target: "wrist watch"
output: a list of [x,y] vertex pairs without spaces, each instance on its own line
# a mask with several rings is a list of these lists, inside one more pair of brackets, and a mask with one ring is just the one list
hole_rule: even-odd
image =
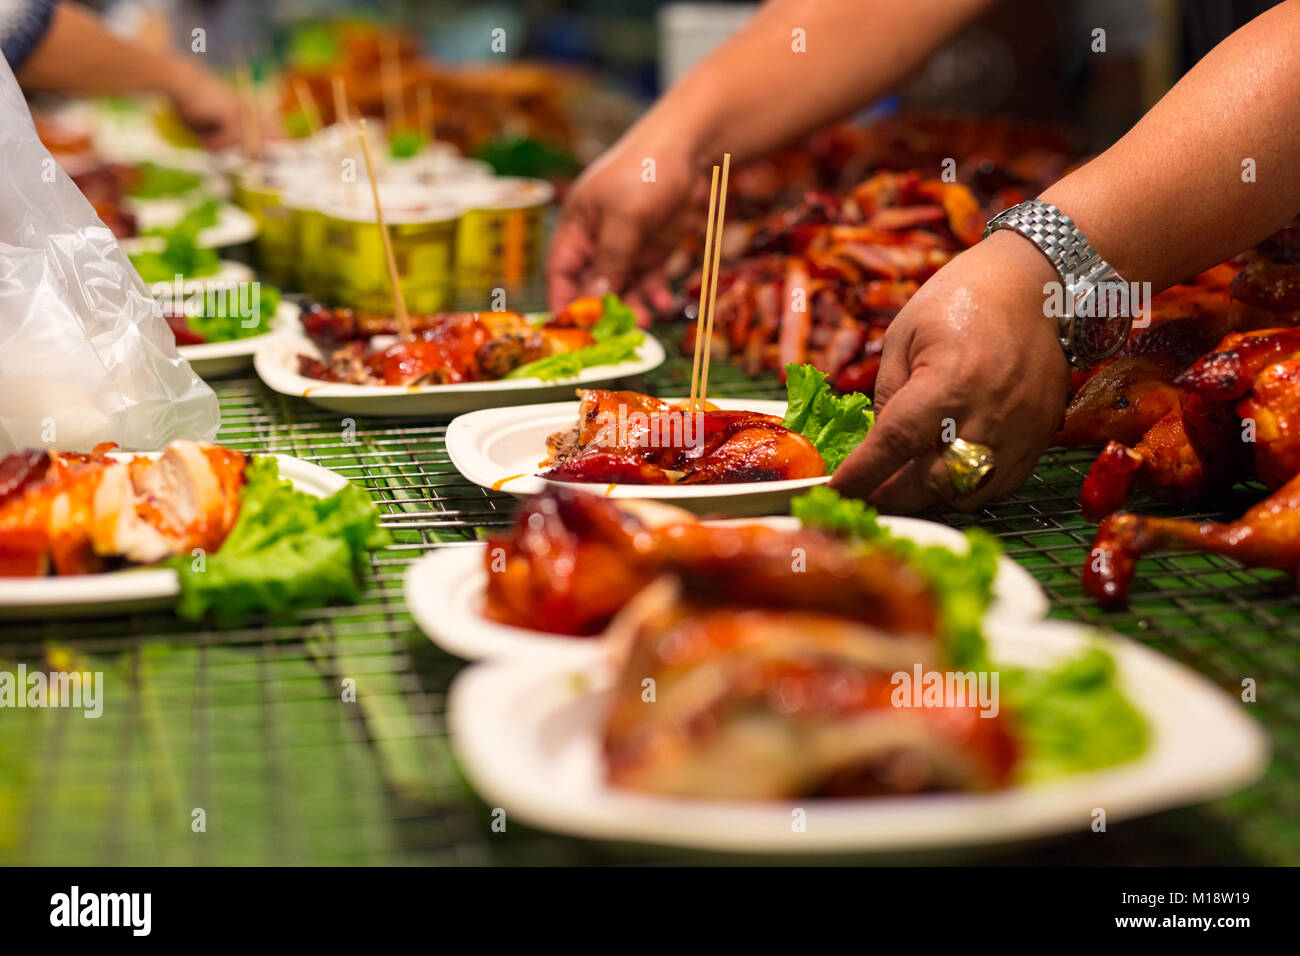
[[1058,340],[1072,368],[1076,370],[1090,369],[1119,350],[1127,341],[1133,319],[1128,286],[1118,274],[1092,247],[1070,217],[1050,203],[1033,199],[1007,209],[988,222],[983,237],[1002,229],[1013,230],[1034,244],[1058,272],[1064,293],[1064,307],[1058,317]]

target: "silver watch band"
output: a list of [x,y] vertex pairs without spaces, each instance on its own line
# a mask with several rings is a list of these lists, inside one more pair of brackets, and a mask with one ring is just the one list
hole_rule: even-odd
[[1007,209],[990,220],[983,233],[984,237],[999,229],[1010,229],[1030,240],[1051,263],[1064,283],[1069,285],[1080,278],[1093,273],[1102,260],[1070,217],[1053,205],[1038,199],[1032,199]]
[[1004,228],[1014,231],[1028,240],[1046,257],[1056,271],[1066,296],[1066,313],[1058,317],[1058,340],[1072,368],[1080,370],[1089,368],[1119,349],[1127,338],[1127,330],[1109,347],[1098,350],[1081,338],[1074,308],[1104,282],[1119,279],[1118,274],[1093,248],[1069,216],[1050,203],[1035,198],[1007,209],[990,220],[984,232],[984,237]]

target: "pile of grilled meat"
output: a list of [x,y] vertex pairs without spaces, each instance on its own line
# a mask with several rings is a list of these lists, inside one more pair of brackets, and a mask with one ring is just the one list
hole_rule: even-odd
[[[716,525],[697,522],[675,509],[636,510],[597,495],[560,488],[524,502],[510,531],[488,542],[486,616],[513,626],[577,635],[604,633],[617,670],[602,738],[607,779],[616,786],[677,797],[763,800],[813,796],[841,797],[998,789],[1009,783],[1022,754],[1009,708],[991,716],[971,701],[916,708],[894,706],[891,674],[951,668],[936,598],[915,568],[887,548],[856,546],[814,530],[781,531],[765,525]],[[806,558],[800,570],[792,568],[791,553]],[[646,703],[648,681],[654,684],[654,704]]]

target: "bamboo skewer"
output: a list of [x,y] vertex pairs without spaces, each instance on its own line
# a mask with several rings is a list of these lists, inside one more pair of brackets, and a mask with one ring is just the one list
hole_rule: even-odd
[[[348,143],[343,131],[348,131],[355,139],[355,131],[352,126],[347,100],[346,88],[342,75],[335,72],[331,79],[332,94],[335,116],[335,125],[340,132],[337,138],[338,158],[341,169],[348,158]],[[356,207],[356,189],[346,189],[351,207]]]
[[421,85],[417,90],[417,120],[422,134],[427,135],[429,144],[433,143],[436,139],[434,131],[434,116],[432,100],[432,90],[426,85]]
[[405,111],[402,93],[400,54],[396,38],[390,35],[384,38],[380,43],[381,65],[381,82],[384,94],[386,131],[390,140],[405,122]]
[[714,166],[711,183],[709,208],[701,270],[701,286],[698,310],[690,396],[688,407],[690,411],[703,411],[707,402],[707,389],[718,278],[720,266],[723,226],[725,219],[726,195],[729,175],[730,157],[728,152],[723,158],[720,180],[718,166]]
[[341,124],[343,128],[350,128],[349,115],[345,83],[341,74],[334,73],[331,78],[331,87],[336,124]]
[[377,223],[381,233],[393,295],[399,338],[403,341],[409,341],[412,337],[411,325],[402,293],[391,239],[382,211],[372,155],[366,130],[366,121],[362,117],[358,123],[357,135],[360,143],[372,192]]
[[712,255],[713,235],[719,175],[719,168],[714,166],[711,180],[709,209],[706,223],[704,252],[701,273],[701,284],[698,308],[690,393],[688,409],[692,411],[696,410],[698,382],[701,365],[701,356],[706,309],[709,285],[708,279]]
[[427,137],[422,154],[422,162],[427,168],[428,181],[432,184],[435,174],[435,165],[433,153],[433,145],[436,140],[434,132],[434,120],[431,89],[426,85],[420,85],[417,90],[417,121],[421,135]]
[[318,106],[310,88],[302,78],[294,78],[293,83],[294,94],[306,118],[310,132],[313,138],[318,136],[322,128],[322,121]]
[[718,195],[718,209],[713,241],[713,260],[711,274],[706,327],[704,336],[706,345],[704,352],[700,380],[699,400],[702,411],[707,401],[707,390],[717,288],[721,254],[723,225],[725,220],[725,212],[730,160],[730,153],[725,153],[723,159],[722,172]]

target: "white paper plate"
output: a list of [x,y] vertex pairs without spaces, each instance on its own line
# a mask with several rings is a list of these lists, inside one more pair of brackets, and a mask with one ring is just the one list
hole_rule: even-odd
[[[405,601],[419,627],[441,648],[464,659],[539,660],[561,664],[579,665],[602,657],[604,644],[600,636],[578,637],[510,626],[482,617],[486,588],[483,560],[485,542],[440,547],[409,565],[404,578]],[[1044,618],[1050,605],[1044,593],[1027,571],[1010,558],[1002,557],[994,584],[994,598],[988,613],[989,620],[1029,621]],[[969,546],[964,534],[945,525],[913,518],[881,516],[881,523],[892,532],[925,545],[938,544],[963,553]],[[801,523],[791,515],[765,518],[728,520],[726,524],[762,524],[782,530],[795,530]]]
[[[891,852],[996,843],[1089,830],[1095,808],[1104,808],[1108,824],[1163,809],[1201,802],[1247,786],[1261,775],[1267,763],[1268,743],[1262,729],[1228,696],[1183,666],[1125,638],[1099,638],[1116,660],[1122,688],[1147,721],[1152,741],[1140,759],[1109,769],[989,794],[944,794],[857,800],[806,799],[793,803],[698,801],[662,798],[611,788],[604,781],[600,742],[609,677],[595,664],[579,674],[570,668],[499,662],[472,665],[457,678],[450,691],[449,722],[460,763],[484,800],[522,822],[583,837],[737,852],[796,854],[843,852]],[[1041,666],[1084,647],[1094,632],[1078,624],[1042,621],[1033,623],[999,622],[989,628],[990,653],[1006,665]],[[797,807],[806,811],[806,831],[792,832],[792,811]]]
[[[183,278],[180,284],[180,290],[183,295],[188,295],[211,288],[221,288],[256,281],[256,274],[252,268],[245,264],[237,261],[221,259],[218,263],[218,269],[214,274],[193,278]],[[175,293],[175,279],[164,282],[145,283],[149,290],[156,298],[162,295],[171,295]]]
[[[216,224],[200,231],[197,238],[198,246],[208,248],[221,248],[243,244],[255,238],[259,232],[256,220],[244,210],[224,201],[219,205]],[[196,203],[179,200],[148,200],[138,219],[138,227],[141,232],[154,228],[166,229],[175,225],[187,209]],[[160,237],[141,235],[119,240],[119,244],[128,255],[147,250],[162,250],[165,241]]]
[[573,395],[576,388],[642,374],[655,368],[664,361],[665,353],[660,343],[647,333],[633,361],[584,369],[577,377],[557,382],[523,378],[455,384],[409,387],[327,383],[298,374],[297,355],[321,356],[320,349],[303,333],[299,324],[296,331],[288,330],[265,343],[256,353],[254,365],[259,376],[268,387],[283,394],[299,397],[330,410],[359,415],[451,415],[471,410],[513,405],[521,401]]
[[179,354],[188,361],[196,373],[202,377],[213,377],[239,370],[251,364],[256,350],[266,340],[272,337],[276,328],[296,322],[301,308],[290,300],[281,300],[272,321],[272,329],[261,335],[228,341],[197,344],[177,347]]
[[[36,578],[0,577],[0,618],[31,617],[45,618],[106,615],[170,605],[179,594],[179,581],[174,570],[142,568],[97,574]],[[274,455],[279,464],[280,475],[301,491],[325,498],[347,485],[348,480],[334,472],[290,456]],[[136,455],[129,453],[112,453],[113,457],[128,460]],[[146,453],[145,457],[157,457],[157,453]]]
[[[446,449],[454,466],[471,482],[520,497],[530,496],[554,484],[611,497],[661,500],[702,514],[748,517],[787,511],[790,500],[810,487],[828,482],[830,476],[782,481],[688,485],[650,485],[556,482],[538,476],[539,464],[547,457],[546,440],[549,435],[572,427],[578,419],[578,401],[478,411],[457,417],[446,427]],[[740,399],[711,399],[721,410],[750,410],[783,418],[788,404],[783,401]]]

